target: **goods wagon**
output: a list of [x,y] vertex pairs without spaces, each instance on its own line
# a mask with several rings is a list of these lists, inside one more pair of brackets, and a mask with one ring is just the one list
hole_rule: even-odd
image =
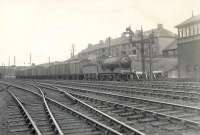
[[49,68],[47,67],[37,66],[37,73],[38,73],[36,77],[38,79],[44,79],[48,78],[48,74]]
[[69,68],[70,72],[70,79],[74,80],[78,80],[83,79],[82,68],[81,61],[80,60],[77,60],[69,62],[69,66],[70,70]]

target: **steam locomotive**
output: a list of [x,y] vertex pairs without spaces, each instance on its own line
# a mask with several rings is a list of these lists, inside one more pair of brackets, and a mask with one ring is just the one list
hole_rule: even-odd
[[[59,79],[78,80],[100,80],[102,81],[107,80],[111,81],[115,80],[118,81],[125,80],[123,81],[134,80],[145,80],[149,78],[148,74],[144,74],[141,72],[131,71],[131,60],[129,56],[122,56],[120,57],[109,57],[104,59],[99,62],[92,62],[91,60],[75,59],[70,60],[63,62],[59,62],[51,64],[32,66],[25,69],[16,71],[16,78],[37,79]],[[153,73],[153,79],[158,79],[161,75],[162,77],[162,72],[157,71]]]

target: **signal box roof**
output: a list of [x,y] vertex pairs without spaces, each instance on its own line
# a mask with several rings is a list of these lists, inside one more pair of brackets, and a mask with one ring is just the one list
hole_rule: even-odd
[[184,26],[190,24],[192,24],[200,22],[200,15],[195,15],[197,16],[193,16],[181,23],[175,26],[176,28]]

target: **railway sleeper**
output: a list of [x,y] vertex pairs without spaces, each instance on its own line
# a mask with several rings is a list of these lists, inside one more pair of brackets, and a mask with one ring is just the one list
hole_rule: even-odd
[[[163,116],[158,116],[158,119],[166,121],[171,121],[171,119],[175,119],[174,118]],[[194,123],[190,123],[193,125],[194,127],[194,125],[198,127],[198,125]],[[183,121],[183,123],[186,123],[188,121]],[[177,119],[176,118],[176,120],[177,120]],[[178,121],[179,121],[179,120],[178,119]]]

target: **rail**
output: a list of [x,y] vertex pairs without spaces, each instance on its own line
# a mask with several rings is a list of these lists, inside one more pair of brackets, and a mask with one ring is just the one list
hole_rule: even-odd
[[[190,109],[196,110],[196,111],[200,112],[200,108],[188,106],[181,105],[168,103],[166,102],[162,102],[146,99],[139,98],[126,96],[119,95],[113,94],[102,92],[93,91],[85,89],[80,88],[76,88],[60,85],[55,85],[53,86],[58,86],[59,88],[59,86],[63,88],[66,88],[76,90],[86,91],[96,93],[104,94],[114,96],[116,96],[128,99],[134,99],[142,101],[156,103],[166,105],[172,106],[185,108]],[[132,109],[136,109],[150,113],[152,113],[156,115],[162,116],[174,119],[187,123],[194,124],[192,125],[200,126],[200,123],[198,122],[193,121],[185,119],[172,116],[164,114],[151,111],[147,110],[145,110],[138,108],[132,107]],[[125,106],[129,108],[131,107],[129,106]],[[86,98],[91,98],[89,97],[88,97]],[[42,82],[41,84],[43,84]],[[49,85],[51,85],[50,83]]]
[[[123,134],[103,124],[91,118],[90,118],[87,116],[75,110],[64,105],[59,102],[52,99],[48,97],[46,97],[47,100],[53,103],[58,105],[59,106],[60,106],[65,109],[70,113],[74,115],[78,116],[83,119],[90,124],[94,125],[97,129],[100,129],[104,131],[106,135],[107,134],[118,135],[123,135]],[[42,97],[43,96],[26,88],[24,88],[20,86],[15,85],[7,82],[4,82],[0,81],[0,83],[5,84],[6,84],[15,88],[17,88],[31,93],[40,97],[41,99]],[[42,134],[37,134],[40,135]],[[135,134],[138,135],[140,134]],[[142,135],[144,135],[143,133]]]
[[[68,97],[73,100],[77,101],[79,103],[83,106],[86,107],[92,111],[96,113],[97,113],[103,117],[104,117],[113,121],[113,122],[121,125],[123,129],[127,129],[128,130],[136,133],[136,135],[145,135],[145,134],[134,128],[133,128],[130,126],[110,116],[106,114],[91,106],[87,104],[73,96],[69,93],[60,89],[60,88],[50,85],[47,85],[52,87],[56,89],[53,89],[53,90],[57,89],[58,91],[62,92]],[[42,87],[46,87],[41,85],[40,85]]]
[[[118,90],[119,92],[119,89],[124,89],[124,91],[126,91],[130,92],[128,91],[132,92],[129,90],[139,90],[144,91],[142,90],[151,91],[149,90],[157,92],[160,91],[168,93],[169,92],[179,94],[183,94],[183,93],[187,94],[191,94],[200,96],[200,93],[195,92],[191,92],[180,90],[182,91],[178,90],[180,91],[175,90],[177,91],[163,89],[159,88],[160,89],[142,87],[134,86],[119,86],[111,84],[100,84],[84,83],[77,83],[83,86],[93,87],[97,87],[100,86],[107,89],[110,89],[119,88],[114,90],[116,91]],[[71,82],[72,84],[76,84],[76,82]]]
[[56,134],[63,135],[64,135],[64,134],[61,129],[59,125],[55,119],[55,118],[52,113],[47,103],[46,98],[42,90],[38,87],[37,87],[42,95],[43,100],[46,112],[49,118],[49,121],[52,127],[53,129],[54,127],[54,132],[55,130]]
[[13,92],[12,94],[12,92],[8,90],[9,93],[17,103],[18,105],[18,106],[22,112],[23,115],[25,120],[29,127],[30,129],[31,127],[31,131],[33,134],[42,135],[39,129],[33,120],[31,116],[21,102],[17,96],[16,98],[16,94],[15,96]]
[[[97,92],[101,94],[106,94],[108,95],[120,97],[129,99],[138,100],[142,101],[155,103],[159,104],[163,104],[171,106],[182,107],[190,109],[194,109],[195,110],[200,111],[200,108],[196,107],[195,107],[184,105],[174,103],[170,103],[162,101],[160,101],[149,99],[142,98],[129,96],[124,96],[116,94],[114,94],[103,92],[90,90],[83,88],[74,87],[57,84],[54,84],[54,86],[60,87],[62,88],[75,89],[83,91],[85,91],[93,93],[97,93]],[[47,83],[40,83],[43,84],[49,84]]]

